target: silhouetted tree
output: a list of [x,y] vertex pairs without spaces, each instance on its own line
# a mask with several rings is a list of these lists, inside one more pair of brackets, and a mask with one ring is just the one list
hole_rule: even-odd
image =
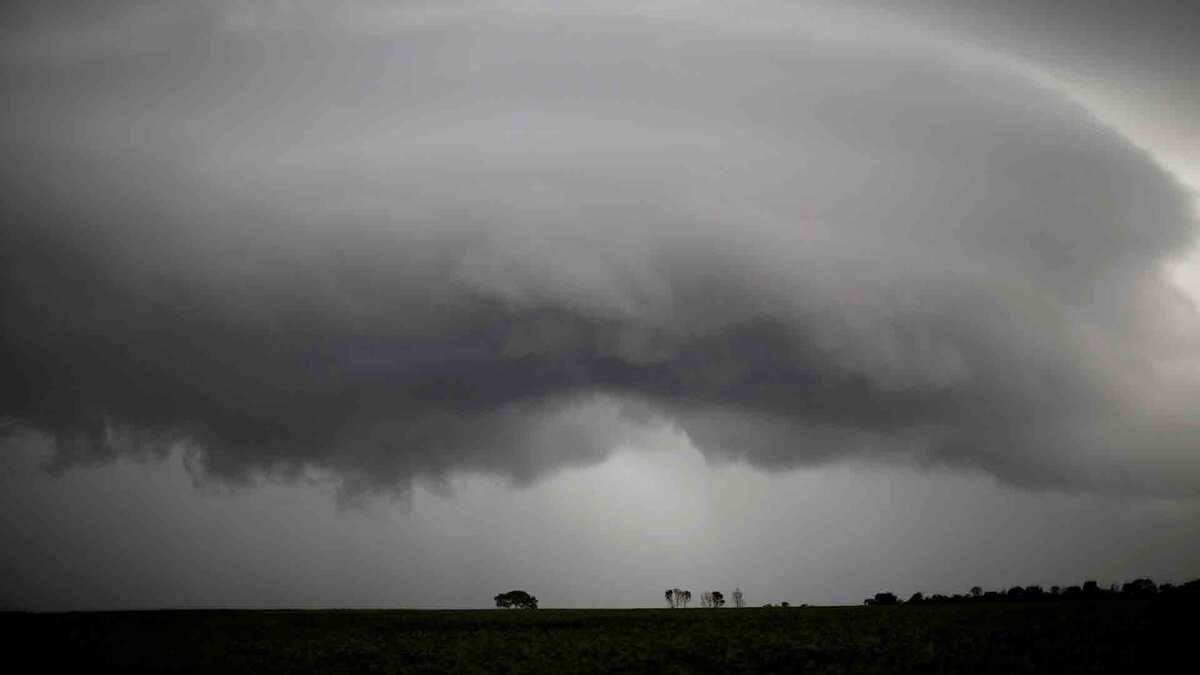
[[718,608],[722,607],[725,603],[724,597],[722,591],[712,591],[712,600],[714,608]]
[[514,590],[500,594],[494,597],[497,608],[537,609],[537,598],[522,590]]
[[691,592],[677,588],[665,590],[665,598],[670,608],[675,608],[686,607],[691,598]]
[[1159,590],[1156,585],[1150,578],[1139,578],[1124,584],[1121,589],[1121,594],[1132,596],[1143,596],[1154,595]]
[[924,595],[920,592],[916,592],[909,598],[908,603],[913,604],[920,603],[924,601]]
[[1097,582],[1093,580],[1087,580],[1083,585],[1082,590],[1084,594],[1091,595],[1097,595],[1101,592]]
[[978,586],[975,586],[970,589],[970,593],[971,597],[978,598],[982,596],[983,592],[982,588]]
[[898,604],[899,601],[897,596],[893,593],[889,592],[881,592],[876,594],[873,598],[865,600],[864,603],[870,605],[891,605]]
[[743,592],[741,591],[740,586],[734,590],[732,595],[736,608],[743,608],[745,605]]

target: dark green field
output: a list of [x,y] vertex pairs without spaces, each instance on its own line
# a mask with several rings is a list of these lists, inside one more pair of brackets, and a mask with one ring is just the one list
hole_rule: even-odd
[[4,634],[16,651],[26,651],[37,672],[62,664],[86,672],[132,671],[143,672],[347,673],[370,672],[805,672],[828,673],[899,672],[1162,672],[1168,659],[1192,633],[1189,611],[1146,601],[1121,600],[1096,603],[1008,603],[938,606],[652,610],[312,611],[184,611],[2,615]]

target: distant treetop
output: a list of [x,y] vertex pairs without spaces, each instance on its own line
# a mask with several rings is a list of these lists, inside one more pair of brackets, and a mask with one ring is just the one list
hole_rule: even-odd
[[496,608],[537,609],[537,598],[522,590],[513,590],[496,596],[495,597]]

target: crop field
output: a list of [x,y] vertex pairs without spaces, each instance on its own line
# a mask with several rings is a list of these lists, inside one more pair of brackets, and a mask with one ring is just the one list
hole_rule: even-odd
[[1150,601],[1120,601],[1097,603],[1005,603],[956,606],[920,606],[718,609],[418,611],[414,610],[270,611],[170,611],[0,615],[5,635],[40,673],[64,664],[80,672],[399,673],[420,672],[799,672],[832,673],[915,672],[1159,672],[1190,632],[1181,608],[1164,608]]

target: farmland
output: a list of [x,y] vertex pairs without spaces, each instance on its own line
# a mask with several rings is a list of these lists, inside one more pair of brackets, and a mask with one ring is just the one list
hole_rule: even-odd
[[1122,672],[1142,670],[1181,644],[1184,609],[1136,599],[1105,602],[1005,603],[952,606],[835,607],[810,608],[470,611],[373,610],[307,611],[164,611],[2,615],[4,633],[42,669],[62,665],[94,671],[157,672],[353,673],[464,672],[904,672]]

